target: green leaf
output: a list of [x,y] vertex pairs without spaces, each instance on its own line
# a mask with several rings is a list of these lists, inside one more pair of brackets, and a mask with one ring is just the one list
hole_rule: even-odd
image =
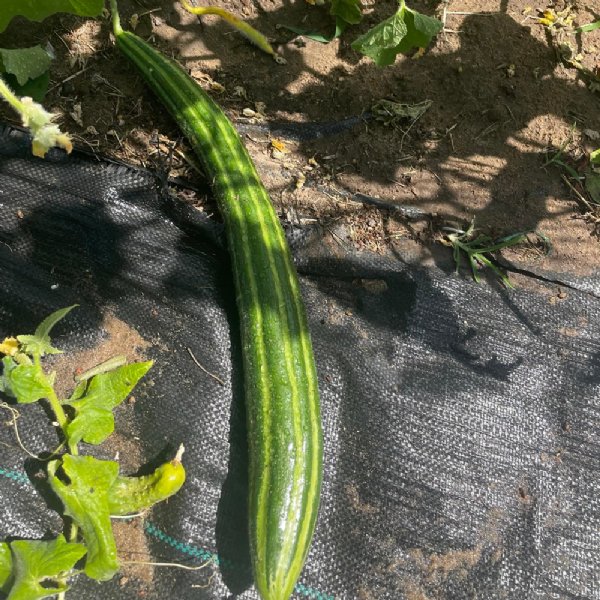
[[400,45],[400,52],[408,52],[414,48],[426,48],[431,42],[433,38],[443,28],[443,23],[437,19],[407,8],[405,15],[405,21],[408,31],[406,36],[402,41]]
[[362,19],[361,5],[360,0],[332,0],[331,5],[330,14],[340,18],[348,24],[358,24]]
[[600,205],[600,174],[594,172],[590,170],[586,173],[585,182],[585,187],[593,202]]
[[[108,505],[108,491],[118,477],[119,466],[116,462],[99,460],[93,457],[66,454],[62,460],[51,461],[48,465],[49,481],[51,487],[61,500],[65,508],[65,512],[81,530],[87,549],[85,572],[90,578],[102,581],[111,579],[118,569],[116,546],[112,530]],[[65,483],[57,474],[60,465],[69,483]]]
[[86,389],[80,384],[76,389],[75,399],[69,400],[67,404],[75,410],[76,416],[69,424],[66,431],[69,443],[73,445],[82,440],[91,444],[100,444],[114,431],[114,421],[113,410],[127,398],[137,383],[146,373],[152,365],[151,361],[125,365],[106,373],[101,373],[90,379]]
[[587,33],[593,31],[597,29],[600,29],[600,20],[597,20],[599,21],[589,23],[581,26],[575,29],[576,32],[585,33]]
[[104,5],[104,0],[2,0],[2,8],[0,12],[0,32],[4,31],[12,19],[16,16],[22,16],[34,21],[40,21],[53,14],[60,12],[66,12],[81,16],[95,17],[101,13]]
[[5,541],[0,544],[0,592],[5,594],[8,592],[7,585],[11,575],[12,569],[12,557],[9,545]]
[[64,535],[60,535],[53,541],[36,541],[22,540],[10,542],[10,546],[12,553],[14,582],[10,590],[7,600],[36,600],[53,596],[62,591],[66,591],[69,587],[59,580],[72,569],[76,562],[85,555],[86,549],[83,544],[66,542]]
[[67,434],[69,445],[77,444],[82,440],[90,444],[96,445],[100,444],[114,432],[114,416],[111,410],[101,407],[95,407],[90,403],[83,405],[77,416],[67,427]]
[[36,78],[47,72],[51,62],[52,58],[45,49],[38,45],[33,47],[10,50],[0,48],[0,62],[3,72],[14,75],[19,85],[22,86],[28,81]]
[[600,148],[593,151],[590,154],[590,162],[595,165],[600,165]]
[[397,54],[396,49],[402,40],[406,35],[408,30],[404,21],[404,16],[405,8],[400,8],[396,14],[380,23],[367,32],[352,43],[351,47],[355,50],[369,57],[379,66],[385,66],[393,63]]
[[53,327],[69,313],[74,308],[79,305],[71,305],[71,306],[57,310],[44,319],[40,325],[36,329],[35,336],[41,339],[49,341],[49,334]]
[[10,372],[19,365],[9,356],[5,356],[1,361],[3,368],[2,374],[0,377],[0,391],[14,397],[11,387],[10,382]]
[[37,327],[34,335],[20,335],[16,337],[22,346],[22,350],[28,354],[42,356],[46,354],[57,354],[62,352],[52,346],[49,334],[53,327],[71,311],[76,305],[72,306],[57,310],[44,319],[41,324]]
[[[6,387],[6,391],[16,398],[17,402],[23,404],[33,403],[43,398],[47,398],[54,391],[50,381],[39,365],[19,365],[14,367],[10,366],[7,374],[3,373],[3,379],[6,378],[7,383],[2,387]],[[5,364],[6,358],[2,360]]]
[[379,66],[385,66],[393,63],[399,53],[409,52],[413,47],[425,48],[442,27],[441,21],[421,14],[406,7],[403,3],[395,14],[374,27],[352,43],[352,48],[370,58]]
[[282,25],[283,28],[314,41],[322,43],[328,43],[337,38],[340,37],[348,25],[342,18],[336,18],[336,24],[335,29],[331,35],[327,35],[316,32],[314,32],[293,26]]
[[39,103],[43,101],[47,92],[50,80],[50,75],[48,71],[38,77],[29,80],[23,85],[19,85],[14,75],[6,74],[3,76],[6,82],[9,86],[18,96],[25,97],[31,97],[34,101]]

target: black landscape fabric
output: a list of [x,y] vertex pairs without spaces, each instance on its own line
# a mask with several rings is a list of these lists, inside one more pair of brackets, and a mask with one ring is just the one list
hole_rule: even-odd
[[[549,599],[600,598],[600,300],[582,291],[568,290],[566,297],[540,285],[510,291],[396,258],[346,252],[318,232],[294,232],[293,245],[312,332],[321,391],[325,446],[324,479],[319,520],[309,559],[294,594],[294,599]],[[181,492],[142,519],[116,523],[121,559],[210,565],[198,571],[129,565],[109,583],[100,584],[78,577],[67,599],[257,599],[249,567],[246,512],[247,466],[240,346],[230,268],[219,227],[198,211],[163,193],[151,174],[75,154],[51,153],[45,161],[31,157],[23,134],[6,129],[0,139],[0,337],[31,332],[50,311],[76,303],[81,305],[56,327],[54,342],[67,353],[54,361],[61,376],[104,351],[153,358],[156,364],[130,400],[117,409],[117,431],[108,444],[92,450],[99,457],[118,457],[127,473],[161,461],[183,442],[188,479]],[[41,464],[18,448],[7,411],[0,427],[0,538],[37,538],[59,534],[63,521],[47,506]],[[37,453],[57,447],[57,437],[42,406],[28,405],[20,407],[19,429],[24,446]]]

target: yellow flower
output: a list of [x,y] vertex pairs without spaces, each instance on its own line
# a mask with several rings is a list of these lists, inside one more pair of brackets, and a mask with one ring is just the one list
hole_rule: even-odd
[[52,122],[57,116],[46,111],[42,106],[35,102],[29,97],[25,97],[21,99],[24,110],[22,117],[23,125],[29,128],[33,134],[32,147],[33,155],[43,158],[51,147],[56,146],[63,147],[69,154],[72,150],[72,144],[68,135],[61,132],[58,126]]
[[16,338],[10,337],[5,339],[0,345],[0,353],[10,356],[14,356],[18,352],[18,348],[19,344]]

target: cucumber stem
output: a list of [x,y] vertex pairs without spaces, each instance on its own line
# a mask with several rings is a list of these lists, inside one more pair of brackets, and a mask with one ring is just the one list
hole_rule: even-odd
[[112,17],[113,31],[115,36],[118,36],[124,32],[121,25],[120,18],[118,11],[117,0],[110,0],[110,8]]
[[181,443],[174,458],[172,461],[173,463],[177,463],[177,464],[181,463],[182,456],[185,450],[184,445],[182,444]]
[[12,91],[9,87],[0,75],[0,94],[11,106],[14,109],[21,114],[26,110],[23,104],[19,99]]
[[[68,438],[66,430],[68,423],[68,418],[62,407],[61,403],[56,394],[52,385],[49,386],[47,399],[54,414],[57,422],[61,429],[65,438]],[[34,356],[34,365],[43,373],[40,356],[37,352]],[[69,444],[69,448],[73,454],[77,454],[77,446],[73,449]]]
[[186,0],[180,0],[182,7],[189,13],[200,16],[205,15],[214,15],[218,16],[224,20],[237,30],[251,42],[264,52],[272,56],[279,64],[285,64],[285,59],[277,54],[267,39],[266,36],[232,13],[222,8],[214,6],[202,7],[197,7],[193,6]]

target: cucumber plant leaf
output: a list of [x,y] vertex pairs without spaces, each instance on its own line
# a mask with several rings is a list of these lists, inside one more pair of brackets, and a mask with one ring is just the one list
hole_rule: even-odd
[[399,10],[396,14],[381,22],[352,43],[352,48],[372,59],[379,66],[385,66],[393,63],[398,53],[397,49],[401,42],[406,37],[408,30],[404,21],[403,10]]
[[10,382],[10,374],[13,369],[17,367],[18,363],[17,363],[9,356],[5,356],[1,362],[3,370],[2,369],[2,374],[0,377],[0,392],[4,393],[13,397],[15,396],[12,392]]
[[4,31],[12,19],[16,16],[22,16],[33,21],[40,21],[53,14],[60,12],[66,12],[81,16],[94,17],[99,15],[102,11],[104,4],[104,0],[2,0],[2,8],[0,11],[0,32]]
[[425,48],[442,27],[441,21],[419,13],[411,9],[409,9],[403,1],[395,14],[377,25],[356,40],[352,44],[353,49],[369,57],[379,66],[385,66],[393,63],[399,53],[409,52],[413,48]]
[[590,170],[587,172],[585,180],[585,188],[594,203],[600,205],[600,174],[594,172]]
[[0,48],[0,72],[11,89],[19,96],[27,96],[32,98],[37,102],[41,102],[47,91],[50,78],[48,70],[53,57],[47,50],[38,45],[33,47],[11,50]]
[[32,98],[35,102],[42,103],[46,95],[50,81],[50,75],[48,71],[43,74],[33,79],[29,79],[25,84],[19,85],[15,77],[9,74],[2,75],[9,86],[18,96]]
[[348,24],[358,24],[362,19],[361,5],[360,0],[332,0],[331,3],[330,13],[336,17],[341,19]]
[[[87,549],[87,556],[84,570],[89,577],[101,581],[105,581],[113,577],[118,568],[116,545],[111,525],[108,501],[108,491],[118,477],[119,466],[116,462],[99,460],[93,457],[67,454],[60,460],[51,461],[48,465],[49,483],[64,505],[64,511],[81,530]],[[60,475],[59,467],[66,477],[64,482]]]
[[67,542],[62,534],[55,539],[50,541],[17,540],[10,543],[13,564],[12,573],[13,582],[7,599],[14,600],[36,600],[53,596],[69,588],[60,578],[74,567],[76,562],[84,556],[87,550],[83,544]]
[[12,396],[21,404],[29,404],[48,397],[53,391],[52,382],[39,365],[8,365],[7,369],[6,358],[3,359],[4,369],[2,379],[4,383],[0,383],[0,389]]
[[52,346],[49,334],[53,327],[71,311],[78,305],[73,305],[54,312],[44,319],[38,327],[33,335],[18,335],[16,339],[20,342],[23,352],[32,355],[43,356],[46,354],[57,354],[62,352]]
[[5,542],[0,542],[0,593],[6,594],[8,590],[7,589],[12,570],[12,557],[9,545]]
[[334,31],[330,34],[324,34],[293,26],[280,25],[285,29],[312,40],[322,43],[328,43],[342,35],[348,25],[342,18],[336,17],[336,22]]
[[106,373],[101,373],[78,385],[71,399],[65,404],[72,407],[75,411],[75,416],[66,429],[69,444],[73,445],[82,440],[88,443],[97,445],[103,442],[114,430],[114,416],[112,411],[126,399],[140,379],[145,375],[152,365],[152,360],[124,365]]
[[46,73],[53,59],[45,49],[38,45],[33,47],[16,49],[6,49],[0,48],[0,67],[4,73],[12,74],[20,86],[24,85],[28,80],[34,79]]
[[593,22],[581,26],[576,28],[575,31],[579,33],[588,33],[598,29],[600,29],[600,20]]

